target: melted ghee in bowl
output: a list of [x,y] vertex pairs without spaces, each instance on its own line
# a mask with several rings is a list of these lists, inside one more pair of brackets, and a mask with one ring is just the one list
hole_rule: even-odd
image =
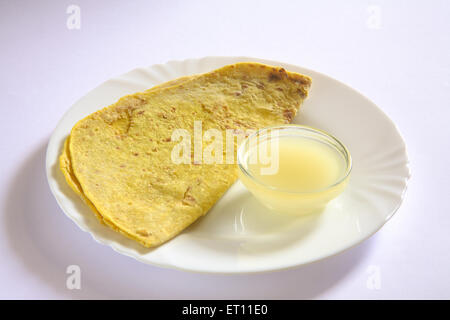
[[321,131],[301,126],[283,126],[272,128],[266,132],[262,131],[245,142],[240,151],[239,175],[241,180],[251,193],[265,205],[274,211],[299,214],[304,214],[319,211],[325,207],[327,203],[341,193],[346,186],[351,166],[351,161],[347,149],[336,139]]

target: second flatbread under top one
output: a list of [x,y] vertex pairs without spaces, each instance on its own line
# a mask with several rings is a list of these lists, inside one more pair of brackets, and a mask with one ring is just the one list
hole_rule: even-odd
[[148,247],[156,246],[172,238],[209,210],[237,178],[236,164],[174,164],[171,159],[172,148],[180,141],[171,141],[172,132],[176,129],[185,129],[193,136],[194,121],[201,121],[204,132],[212,127],[225,133],[226,129],[256,129],[272,125],[289,123],[295,115],[301,103],[306,97],[311,81],[309,77],[288,72],[283,69],[255,63],[238,63],[201,75],[179,81],[174,85],[123,97],[118,102],[83,119],[74,126],[62,157],[61,166],[70,185],[82,195],[102,221],[114,229]]

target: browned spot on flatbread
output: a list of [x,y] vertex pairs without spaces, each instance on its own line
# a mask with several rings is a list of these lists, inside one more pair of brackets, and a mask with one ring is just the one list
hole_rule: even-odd
[[286,109],[285,111],[284,109],[283,115],[285,118],[287,122],[291,122],[294,116],[294,112],[291,110]]
[[305,91],[300,88],[297,90],[297,93],[301,96],[299,97],[305,98],[307,95]]

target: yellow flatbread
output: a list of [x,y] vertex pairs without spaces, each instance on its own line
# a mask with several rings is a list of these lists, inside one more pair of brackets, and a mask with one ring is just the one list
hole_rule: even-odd
[[209,210],[237,178],[236,164],[175,164],[171,157],[173,148],[180,142],[170,140],[175,129],[184,129],[194,138],[194,121],[201,121],[203,130],[218,129],[226,136],[225,130],[257,129],[271,125],[289,123],[295,115],[301,103],[306,97],[311,81],[310,77],[284,71],[284,69],[255,63],[237,63],[205,74],[178,79],[143,92],[123,97],[116,103],[90,115],[77,123],[72,130],[60,159],[60,166],[68,183],[91,208],[100,220],[114,229],[148,247],[156,246],[172,238]]

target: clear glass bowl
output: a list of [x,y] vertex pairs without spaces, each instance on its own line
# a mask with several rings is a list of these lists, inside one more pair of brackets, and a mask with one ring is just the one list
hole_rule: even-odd
[[[306,126],[298,125],[283,125],[264,128],[249,136],[240,146],[237,153],[238,168],[239,178],[252,194],[267,207],[275,212],[294,214],[307,214],[323,210],[329,201],[341,194],[348,182],[352,166],[352,160],[349,152],[345,146],[335,137],[323,131]],[[249,160],[255,146],[262,142],[274,139],[281,139],[284,137],[299,137],[327,145],[335,151],[340,158],[341,156],[346,166],[342,173],[336,181],[324,188],[315,190],[301,191],[293,189],[283,189],[266,183],[257,178],[251,171],[249,167]]]

